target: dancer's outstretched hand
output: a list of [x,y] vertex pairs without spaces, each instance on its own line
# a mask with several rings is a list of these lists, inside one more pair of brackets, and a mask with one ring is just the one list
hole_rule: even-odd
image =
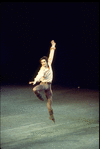
[[35,81],[31,81],[30,83],[29,81],[29,84],[33,84],[33,85],[37,83]]
[[56,44],[54,40],[51,41],[52,47],[55,47]]

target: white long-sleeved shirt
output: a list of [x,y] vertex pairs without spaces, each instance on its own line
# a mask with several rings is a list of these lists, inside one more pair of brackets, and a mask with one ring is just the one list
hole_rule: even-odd
[[34,79],[35,82],[41,82],[39,81],[44,82],[52,82],[53,78],[53,76],[52,65],[51,67],[53,59],[55,50],[51,48],[50,51],[48,61],[48,66],[50,67],[46,68],[42,66],[41,67],[37,75]]

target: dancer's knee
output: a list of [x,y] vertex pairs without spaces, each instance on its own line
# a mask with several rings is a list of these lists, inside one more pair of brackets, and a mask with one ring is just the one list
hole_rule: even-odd
[[52,99],[48,99],[47,104],[47,108],[50,109],[51,109],[52,103]]
[[33,92],[36,92],[36,88],[33,88]]
[[52,93],[50,92],[45,92],[46,97],[48,101],[51,100],[52,100]]

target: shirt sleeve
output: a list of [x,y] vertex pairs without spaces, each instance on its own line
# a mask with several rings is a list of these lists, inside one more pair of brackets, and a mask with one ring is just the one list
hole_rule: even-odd
[[35,82],[39,82],[43,76],[43,71],[41,67],[37,75],[34,79]]
[[51,65],[53,60],[55,49],[50,48],[50,51],[48,60],[48,64]]

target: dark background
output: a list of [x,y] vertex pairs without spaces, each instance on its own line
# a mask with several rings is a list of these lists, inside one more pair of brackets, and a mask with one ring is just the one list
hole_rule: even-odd
[[0,4],[1,8],[1,76],[2,84],[26,84],[33,79],[36,75],[38,71],[40,66],[39,59],[44,55],[48,56],[51,44],[51,40],[55,40],[56,44],[56,49],[54,58],[52,66],[53,66],[54,74],[53,84],[57,84],[61,85],[85,88],[99,88],[99,2],[69,2],[71,3],[65,2],[38,2],[34,3],[28,2],[3,2]]

